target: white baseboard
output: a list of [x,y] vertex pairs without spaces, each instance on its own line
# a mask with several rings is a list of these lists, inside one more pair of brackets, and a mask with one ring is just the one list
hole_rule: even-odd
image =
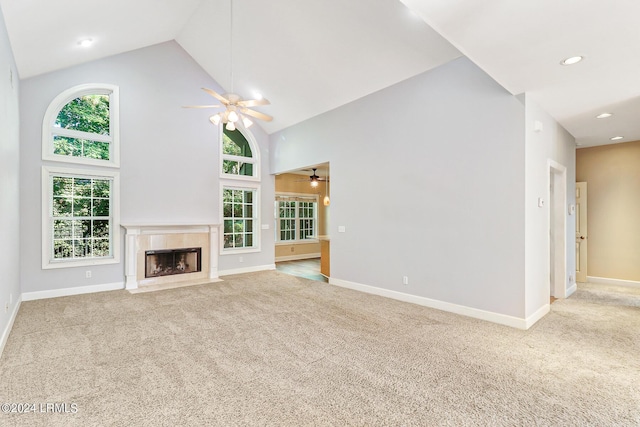
[[543,317],[550,312],[550,304],[545,304],[544,306],[540,307],[537,311],[527,318],[525,320],[525,327],[522,329],[528,329],[532,326]]
[[300,260],[318,258],[322,257],[320,253],[312,253],[310,254],[303,254],[297,255],[283,256],[277,257],[275,258],[275,262],[287,261]]
[[21,304],[22,298],[19,296],[15,304],[7,325],[5,329],[0,337],[0,359],[2,356],[2,354],[7,341],[18,313]]
[[229,275],[242,274],[262,271],[275,270],[276,268],[275,264],[266,265],[251,267],[234,269],[224,270],[219,270],[218,273],[219,276],[225,276]]
[[404,293],[342,280],[333,278],[329,278],[329,283],[338,286],[367,293],[390,298],[423,306],[492,322],[520,329],[527,329],[547,312],[542,313],[544,307],[539,310],[534,315],[527,319],[519,318],[469,307]]
[[636,281],[608,278],[597,277],[587,276],[587,281],[591,283],[605,284],[622,286],[635,287],[640,287],[640,282]]
[[567,298],[572,295],[572,294],[576,292],[577,288],[577,283],[574,283],[573,285],[566,290],[566,294],[565,298]]
[[27,292],[22,294],[22,301],[28,301],[52,298],[75,295],[108,291],[119,290],[126,288],[124,282],[116,282],[118,283],[113,283],[67,288],[43,291]]

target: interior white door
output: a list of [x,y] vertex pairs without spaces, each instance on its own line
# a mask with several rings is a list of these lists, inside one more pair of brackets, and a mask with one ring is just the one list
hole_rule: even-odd
[[576,185],[576,265],[576,282],[587,282],[587,244],[588,240],[587,227],[587,182],[578,182]]

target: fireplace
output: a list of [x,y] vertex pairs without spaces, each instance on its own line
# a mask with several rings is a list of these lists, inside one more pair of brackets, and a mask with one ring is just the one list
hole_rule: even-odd
[[152,224],[148,225],[132,224],[122,224],[126,230],[125,241],[125,273],[126,279],[125,288],[133,293],[139,289],[175,286],[177,284],[195,284],[210,283],[218,280],[218,250],[220,242],[217,224]]
[[184,248],[182,249],[150,250],[145,251],[145,278],[165,276],[198,272],[202,271],[201,260],[201,248]]

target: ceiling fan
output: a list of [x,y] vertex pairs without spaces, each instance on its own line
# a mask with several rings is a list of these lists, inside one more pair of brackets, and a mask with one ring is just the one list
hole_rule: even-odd
[[233,90],[234,79],[233,72],[233,25],[234,21],[233,16],[233,0],[229,0],[229,21],[230,25],[229,46],[229,66],[231,86],[231,92],[222,95],[208,88],[202,88],[202,90],[217,99],[223,105],[205,105],[187,106],[184,108],[225,108],[224,112],[214,114],[208,119],[215,125],[221,124],[226,124],[226,129],[232,131],[236,130],[236,123],[241,121],[246,129],[254,123],[246,116],[250,116],[265,121],[270,121],[274,118],[266,114],[250,109],[252,107],[271,104],[268,100],[263,98],[259,99],[245,100]]
[[309,179],[301,180],[296,181],[299,182],[304,182],[308,181],[312,187],[317,187],[321,181],[329,181],[328,177],[324,178],[320,177],[316,173],[317,168],[312,168],[313,174],[309,176]]
[[237,123],[240,119],[247,128],[254,123],[246,116],[250,116],[265,121],[270,121],[274,118],[266,114],[250,109],[249,107],[268,105],[271,103],[265,98],[260,99],[244,100],[241,96],[234,93],[229,93],[222,95],[208,88],[202,88],[202,90],[220,101],[222,105],[203,105],[185,106],[185,108],[225,108],[224,112],[215,114],[210,117],[210,121],[217,126],[220,123],[227,124],[226,129],[235,131]]

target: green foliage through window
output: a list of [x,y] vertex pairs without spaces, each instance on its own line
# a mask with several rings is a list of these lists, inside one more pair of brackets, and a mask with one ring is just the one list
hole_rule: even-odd
[[317,204],[315,201],[293,200],[278,200],[276,203],[278,219],[277,220],[277,240],[282,241],[286,241],[307,240],[316,238],[317,217]]
[[[87,158],[89,159],[110,160],[111,156],[110,113],[110,100],[109,95],[86,95],[74,99],[66,104],[58,113],[52,130],[53,136],[53,153],[57,155]],[[94,138],[86,138],[88,134]]]
[[[254,173],[253,156],[249,142],[239,130],[230,131],[225,128],[223,132],[223,166],[222,164],[223,173],[232,175],[253,176]],[[224,158],[228,156],[234,156],[247,158],[246,161],[236,159]]]
[[109,160],[109,154],[110,144],[106,142],[93,141],[84,139],[65,137],[57,135],[54,135],[54,154],[105,160]]
[[62,176],[52,176],[52,195],[53,259],[62,259],[94,258],[107,257],[111,255],[111,240],[110,236],[111,222],[111,179],[105,179]]
[[109,95],[86,95],[75,99],[66,104],[60,111],[58,115],[54,126],[58,127],[102,135],[110,135]]
[[224,248],[248,248],[254,246],[254,206],[254,190],[247,190],[229,189],[225,188],[223,191],[223,232]]

